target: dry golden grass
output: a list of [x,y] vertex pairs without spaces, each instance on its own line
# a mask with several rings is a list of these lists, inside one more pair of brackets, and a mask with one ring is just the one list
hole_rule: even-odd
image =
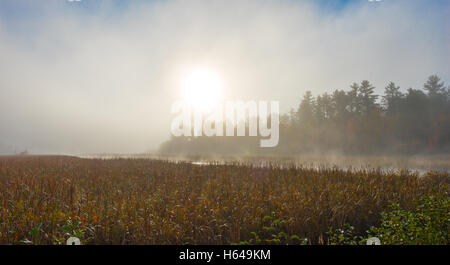
[[[84,234],[82,241],[86,244],[228,244],[248,239],[251,232],[261,230],[263,217],[275,212],[278,217],[286,221],[286,232],[307,238],[314,244],[326,243],[326,233],[330,226],[341,227],[346,223],[354,224],[356,231],[364,231],[371,225],[376,225],[390,201],[400,203],[405,209],[414,207],[414,199],[422,195],[438,192],[449,192],[449,172],[430,172],[422,177],[405,171],[396,173],[377,170],[341,170],[337,168],[312,169],[297,167],[279,167],[275,165],[260,167],[239,164],[195,165],[183,162],[176,163],[167,161],[143,159],[84,159],[72,157],[43,156],[27,157],[0,157],[0,244],[16,244],[27,238],[36,244],[53,244],[66,237],[61,227],[69,220],[80,221]],[[39,232],[30,236],[30,231],[41,223]]]

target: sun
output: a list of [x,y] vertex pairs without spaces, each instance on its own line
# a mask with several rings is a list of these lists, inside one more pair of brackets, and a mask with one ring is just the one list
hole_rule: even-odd
[[182,95],[183,99],[187,101],[194,109],[198,111],[205,112],[212,111],[217,105],[222,96],[223,90],[223,83],[220,77],[217,72],[212,69],[208,68],[200,68],[191,71],[183,78],[181,83],[182,91]]

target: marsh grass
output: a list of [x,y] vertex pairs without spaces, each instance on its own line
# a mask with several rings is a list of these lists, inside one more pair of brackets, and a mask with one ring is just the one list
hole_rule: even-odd
[[341,227],[351,223],[357,233],[362,233],[372,226],[379,225],[381,214],[393,203],[399,203],[406,210],[415,208],[415,200],[423,195],[448,192],[450,178],[447,172],[432,171],[422,176],[407,171],[359,170],[342,170],[336,167],[311,168],[292,166],[279,167],[272,163],[262,167],[248,164],[227,164],[195,165],[191,163],[144,159],[86,159],[58,156],[32,156],[28,157],[0,157],[0,244],[19,244],[25,240],[38,244],[57,244],[68,238],[67,227],[68,220],[77,224],[83,244],[229,244],[244,241],[253,237],[252,232],[261,230],[264,225],[264,217],[274,214],[283,222],[283,233],[309,239],[308,244],[326,244],[329,227]]

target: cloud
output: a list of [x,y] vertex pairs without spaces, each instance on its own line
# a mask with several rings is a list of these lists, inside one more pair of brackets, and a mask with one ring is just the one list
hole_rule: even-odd
[[63,1],[16,1],[4,1],[2,9],[15,8],[20,11],[0,12],[0,102],[0,137],[4,145],[27,148],[35,152],[83,153],[96,152],[139,152],[156,148],[170,134],[170,104],[178,97],[180,73],[187,68],[205,64],[218,69],[226,83],[228,97],[238,99],[267,99],[280,100],[280,107],[284,111],[296,106],[303,93],[307,90],[320,93],[334,89],[347,89],[351,82],[367,79],[376,84],[378,94],[389,80],[396,81],[404,89],[411,87],[420,88],[429,74],[437,73],[448,82],[450,69],[448,16],[449,4],[439,1],[384,1],[380,3],[357,1],[340,10],[327,9],[310,1],[248,1],[132,1],[118,6],[110,1],[70,3]]

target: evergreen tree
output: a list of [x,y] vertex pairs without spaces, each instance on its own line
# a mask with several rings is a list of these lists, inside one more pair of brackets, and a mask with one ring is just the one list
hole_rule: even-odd
[[314,119],[314,107],[315,101],[314,103],[314,98],[312,95],[311,91],[306,91],[306,92],[300,104],[297,114],[298,120],[300,124],[309,123],[311,123]]
[[349,109],[350,103],[350,97],[342,90],[335,90],[333,93],[332,97],[332,101],[334,112],[334,116],[336,120],[341,121],[347,117],[349,112],[348,107]]
[[428,93],[428,94],[430,97],[441,96],[446,94],[445,87],[443,82],[439,82],[442,80],[436,75],[431,75],[428,79],[426,83],[424,84],[424,88]]
[[372,111],[377,108],[376,100],[378,97],[378,95],[375,95],[374,92],[375,87],[371,85],[369,81],[365,80],[363,80],[360,85],[359,88],[359,94],[358,94],[360,105],[361,114],[366,115],[367,115]]
[[385,88],[383,97],[382,98],[382,102],[387,114],[392,115],[398,113],[400,110],[401,105],[400,107],[401,102],[404,97],[404,94],[400,91],[400,87],[396,86],[394,82],[390,82]]
[[351,87],[350,85],[351,90],[347,93],[347,95],[349,99],[349,103],[348,108],[350,113],[354,113],[358,114],[360,111],[360,106],[358,94],[359,89],[359,85],[356,83],[352,83]]
[[316,99],[315,109],[314,113],[315,113],[316,120],[321,121],[323,121],[331,118],[333,114],[333,107],[332,100],[331,96],[326,93],[322,94],[324,95],[319,95]]

